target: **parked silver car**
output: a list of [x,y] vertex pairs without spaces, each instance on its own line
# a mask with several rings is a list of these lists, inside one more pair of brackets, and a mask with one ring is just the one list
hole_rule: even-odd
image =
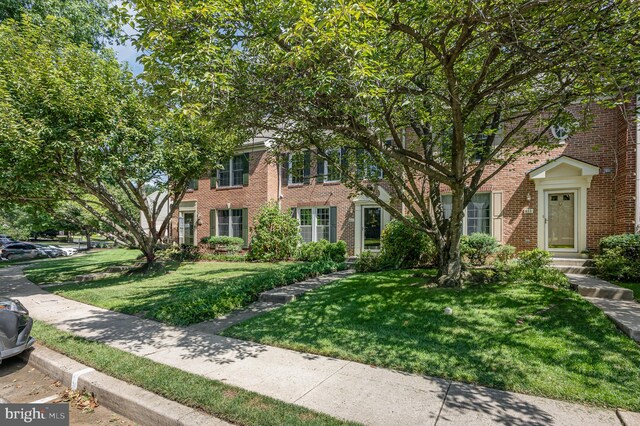
[[33,322],[26,308],[17,300],[9,298],[0,297],[0,363],[6,358],[17,355],[35,344],[35,339],[28,334],[30,334]]
[[11,243],[1,246],[0,251],[0,257],[10,260],[31,259],[35,258],[39,256],[40,252],[36,246],[32,244],[28,243],[20,242]]

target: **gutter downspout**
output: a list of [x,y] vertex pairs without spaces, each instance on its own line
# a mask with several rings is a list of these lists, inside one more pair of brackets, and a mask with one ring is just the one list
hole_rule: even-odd
[[635,106],[636,110],[636,119],[635,123],[636,131],[635,158],[636,156],[635,185],[635,219],[634,226],[636,235],[640,233],[640,94],[636,94],[636,102]]

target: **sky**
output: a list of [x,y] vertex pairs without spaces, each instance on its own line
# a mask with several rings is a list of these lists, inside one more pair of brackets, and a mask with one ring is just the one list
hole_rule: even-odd
[[[109,45],[115,52],[118,60],[129,65],[133,73],[137,76],[143,71],[143,67],[136,59],[139,55],[135,47],[134,48],[128,40],[125,44],[119,44],[113,43]],[[124,32],[129,35],[135,34],[135,31],[128,24],[123,27]],[[116,0],[111,3],[112,6],[118,6],[122,0]]]

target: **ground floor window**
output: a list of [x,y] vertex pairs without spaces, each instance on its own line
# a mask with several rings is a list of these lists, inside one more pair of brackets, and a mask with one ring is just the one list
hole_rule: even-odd
[[[489,234],[491,233],[490,225],[491,221],[491,193],[478,193],[473,196],[465,211],[463,226],[463,233],[467,235],[478,232]],[[452,195],[443,195],[442,200],[445,218],[451,217],[452,203]]]
[[304,243],[305,242],[316,242],[324,239],[330,241],[331,239],[331,214],[330,207],[301,207],[303,208],[292,209],[293,216],[297,218],[300,224],[300,232]]
[[229,236],[243,238],[243,209],[230,209],[226,210],[217,210],[217,221],[218,223],[217,236]]

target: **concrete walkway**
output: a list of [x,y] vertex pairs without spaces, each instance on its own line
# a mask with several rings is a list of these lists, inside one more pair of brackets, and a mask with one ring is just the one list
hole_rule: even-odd
[[106,310],[53,295],[31,283],[25,278],[20,267],[0,269],[0,294],[20,299],[35,318],[80,336],[199,375],[234,385],[288,402],[298,404],[336,417],[371,425],[489,425],[621,425],[615,411],[594,408],[548,399],[506,392],[439,379],[376,368],[363,364],[292,351],[185,329]]
[[635,341],[640,343],[640,304],[635,301],[633,291],[610,283],[606,281],[587,275],[581,275],[567,274],[571,287],[578,291],[584,298],[592,303],[603,311],[617,326],[622,331]]

